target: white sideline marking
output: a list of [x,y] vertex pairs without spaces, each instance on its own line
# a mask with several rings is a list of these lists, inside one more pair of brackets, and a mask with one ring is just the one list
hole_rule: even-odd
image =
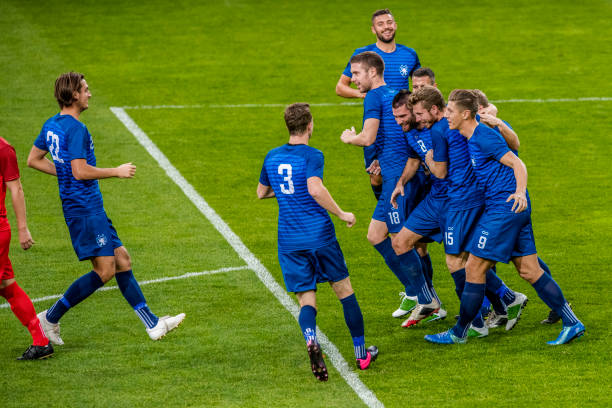
[[[242,270],[251,269],[247,266],[242,266],[240,267],[227,267],[214,270],[188,273],[182,275],[176,276],[165,277],[151,280],[139,281],[138,282],[140,286],[174,280],[185,279],[199,276],[216,274],[221,273]],[[57,295],[51,295],[38,298],[32,300],[33,303],[41,302],[43,301],[59,299],[64,294],[59,294]],[[103,286],[96,291],[105,291],[118,289],[118,286]],[[11,307],[8,303],[0,304],[0,309]]]
[[[149,105],[127,106],[112,108],[110,109],[143,109],[147,110],[156,109],[190,109],[213,108],[271,108],[286,107],[289,103],[269,103],[263,104],[251,103],[249,104],[204,104],[182,105]],[[547,103],[570,102],[605,101],[612,101],[612,97],[581,97],[579,98],[560,98],[538,99],[517,99],[491,100],[492,103]],[[331,103],[311,103],[308,105],[317,107],[336,106],[362,106],[364,102],[339,102]]]
[[[166,173],[181,189],[190,200],[222,235],[238,254],[256,274],[266,287],[289,312],[298,320],[299,310],[298,306],[286,292],[275,280],[266,268],[244,244],[241,240],[195,189],[171,163],[163,153],[125,111],[122,107],[110,107],[113,113],[135,137]],[[317,326],[317,333],[318,339],[323,349],[340,374],[366,405],[370,407],[384,407],[371,390],[367,388],[347,363],[337,348]]]

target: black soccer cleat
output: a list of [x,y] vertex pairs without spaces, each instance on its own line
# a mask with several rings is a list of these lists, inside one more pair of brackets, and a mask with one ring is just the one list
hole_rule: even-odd
[[[560,321],[561,320],[561,316],[558,315],[554,310],[550,310],[548,317],[540,322],[542,324],[554,324]],[[569,305],[571,309],[571,304],[569,304]]]
[[311,366],[312,371],[315,377],[320,381],[328,381],[328,374],[327,370],[319,344],[311,340],[307,344],[307,349],[310,360]]
[[45,359],[50,357],[54,354],[54,350],[52,345],[53,344],[49,343],[45,346],[36,346],[32,345],[24,352],[22,356],[18,357],[17,360],[38,360]]

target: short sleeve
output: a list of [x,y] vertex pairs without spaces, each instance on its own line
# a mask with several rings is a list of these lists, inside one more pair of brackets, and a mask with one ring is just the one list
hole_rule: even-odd
[[351,67],[351,66],[350,59],[346,66],[343,72],[343,75],[348,76],[346,77],[352,78]]
[[37,137],[34,142],[34,146],[41,150],[48,151],[48,148],[46,144],[46,136],[44,126]]
[[366,95],[364,102],[364,113],[363,118],[364,122],[368,119],[372,118],[381,120],[383,111],[382,106],[382,102],[378,96],[376,92],[369,91]]
[[415,62],[412,72],[410,73],[410,77],[412,77],[412,73],[417,69],[421,67],[420,61],[418,56],[416,52],[414,52]]
[[87,133],[86,127],[79,123],[76,123],[66,134],[67,138],[67,142],[68,158],[71,161],[75,159],[86,159],[90,143],[89,142],[88,131]]
[[322,152],[318,151],[314,151],[313,154],[310,154],[307,159],[306,174],[307,179],[311,177],[317,177],[323,180],[324,158]]
[[0,173],[4,181],[10,181],[18,179],[20,177],[17,160],[15,149],[12,146],[8,145],[0,150]]
[[445,136],[439,127],[435,126],[431,128],[432,145],[433,151],[433,160],[437,162],[448,162],[448,145]]
[[264,160],[260,174],[259,183],[265,186],[270,186],[270,183],[266,169],[266,163],[267,157],[266,155],[266,160]]
[[498,132],[492,131],[487,132],[479,135],[478,136],[475,141],[482,155],[487,158],[493,158],[498,161],[507,153],[511,151],[502,136]]

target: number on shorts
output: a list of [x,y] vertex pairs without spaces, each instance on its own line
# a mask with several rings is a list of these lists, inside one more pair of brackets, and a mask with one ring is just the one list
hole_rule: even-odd
[[481,236],[480,237],[477,246],[480,249],[484,249],[487,241],[487,237],[483,235]]
[[400,224],[400,216],[398,212],[389,212],[388,215],[389,215],[391,224]]
[[278,174],[283,175],[283,179],[288,185],[280,184],[281,191],[285,194],[292,194],[295,192],[293,183],[292,178],[292,166],[289,164],[280,164],[278,168]]
[[445,232],[445,241],[448,246],[452,246],[454,241],[453,236],[453,232]]

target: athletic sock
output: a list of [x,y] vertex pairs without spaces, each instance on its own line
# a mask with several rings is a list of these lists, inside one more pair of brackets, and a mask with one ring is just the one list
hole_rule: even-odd
[[375,197],[377,201],[379,200],[382,193],[382,184],[378,185],[372,185],[371,183],[371,187]]
[[453,334],[461,338],[465,338],[469,327],[472,322],[477,316],[484,297],[485,289],[485,284],[474,283],[470,282],[465,282],[465,284],[461,298],[460,313],[459,319],[456,324],[452,329]]
[[417,291],[413,288],[413,284],[409,275],[407,275],[401,265],[399,258],[393,249],[391,240],[388,236],[385,240],[378,244],[374,245],[374,247],[381,255],[389,268],[404,286],[406,295],[412,297],[417,295]]
[[485,294],[487,299],[489,300],[493,308],[496,313],[501,315],[506,314],[507,309],[506,307],[507,303],[502,300],[500,293],[504,294],[508,291],[512,292],[512,297],[515,294],[510,290],[492,268],[486,273],[486,290]]
[[478,328],[483,328],[485,323],[481,312],[480,309],[477,315],[473,320],[471,324],[475,327]]
[[147,304],[144,296],[137,281],[134,276],[132,270],[121,272],[114,274],[119,287],[124,297],[132,307],[139,318],[148,329],[155,327],[159,320],[157,316],[151,312]]
[[438,296],[433,284],[433,268],[430,256],[427,254],[424,256],[420,257],[423,273],[430,291],[434,298],[441,304],[441,300]]
[[15,282],[4,288],[0,289],[0,295],[5,298],[10,305],[11,310],[20,321],[28,330],[32,337],[34,346],[46,346],[49,342],[40,325],[40,323],[33,305],[29,297],[16,282]]
[[420,257],[415,249],[413,249],[403,254],[398,256],[402,270],[409,278],[413,288],[416,292],[419,304],[430,304],[433,300],[433,295],[426,281],[423,271]]
[[316,343],[318,343],[316,335],[316,316],[317,312],[315,308],[309,305],[304,305],[300,310],[298,321],[302,331],[302,333],[307,343],[312,340]]
[[538,295],[544,302],[546,304],[562,318],[563,324],[565,326],[570,326],[579,322],[579,320],[574,313],[565,299],[561,289],[551,276],[545,273],[532,285],[536,291]]
[[64,314],[71,308],[75,306],[92,294],[99,288],[105,285],[95,271],[91,271],[73,282],[64,294],[47,312],[46,317],[49,322],[53,323],[57,323]]
[[346,324],[349,329],[353,341],[355,356],[358,359],[365,359],[367,355],[365,345],[363,316],[355,295],[354,293],[340,300],[343,306],[344,316]]
[[452,273],[451,272],[451,276],[454,280],[455,284],[455,291],[459,299],[461,300],[464,287],[466,280],[466,273],[464,268],[461,269],[456,271]]
[[546,263],[539,257],[538,258],[538,262],[540,266],[544,271],[547,274],[551,276],[552,276],[551,273],[550,269]]

